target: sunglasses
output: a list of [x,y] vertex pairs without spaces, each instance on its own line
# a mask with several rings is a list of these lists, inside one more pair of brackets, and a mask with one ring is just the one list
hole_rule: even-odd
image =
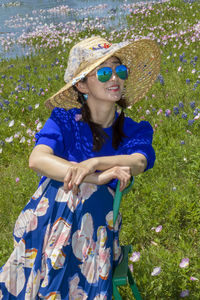
[[[112,68],[108,67],[104,67],[97,70],[97,76],[99,81],[101,82],[105,82],[109,80],[112,76],[113,71]],[[124,80],[128,78],[128,70],[126,66],[124,65],[119,65],[115,68],[115,72],[120,79]]]

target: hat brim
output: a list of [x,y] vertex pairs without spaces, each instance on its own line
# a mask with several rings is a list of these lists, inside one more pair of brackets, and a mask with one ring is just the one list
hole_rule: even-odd
[[[87,65],[85,69],[78,73],[76,77],[76,83],[84,76],[88,74],[105,61],[109,58],[113,56],[117,56],[121,61],[121,62],[127,66],[129,70],[129,74],[128,78],[125,83],[125,95],[128,106],[133,104],[145,96],[145,95],[149,90],[156,79],[160,71],[160,65],[161,59],[160,50],[157,44],[153,41],[149,39],[142,39],[126,44],[122,43],[121,47],[117,49],[114,47],[103,56],[99,58],[95,61]],[[45,104],[48,108],[52,109],[55,107],[60,107],[68,109],[75,107],[79,107],[82,105],[77,101],[78,93],[73,89],[74,79],[73,79],[64,86],[56,93],[47,100]]]

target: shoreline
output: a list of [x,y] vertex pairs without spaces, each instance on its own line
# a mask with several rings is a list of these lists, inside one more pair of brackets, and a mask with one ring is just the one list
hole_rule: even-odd
[[[117,33],[121,30],[125,30],[127,26],[126,23],[127,16],[135,10],[151,7],[153,5],[169,2],[168,0],[128,3],[124,2],[119,8],[108,10],[108,5],[103,4],[91,7],[87,13],[82,9],[72,10],[66,5],[58,5],[51,9],[40,10],[41,18],[37,20],[38,13],[37,9],[32,11],[32,15],[25,17],[17,15],[9,20],[6,20],[7,27],[13,28],[14,32],[11,32],[4,36],[3,31],[0,37],[1,47],[6,51],[2,51],[0,57],[6,59],[31,55],[31,51],[38,51],[42,44],[42,47],[51,48],[58,46],[58,43],[62,43],[62,39],[66,37],[70,40],[74,40],[82,31],[86,31],[92,29],[97,29],[103,33],[108,31]],[[68,21],[56,23],[58,22],[48,24],[48,19],[53,17],[54,15],[62,18],[62,12],[66,10],[67,18],[74,18]],[[98,11],[99,16],[89,17],[88,15],[90,11],[94,13]],[[15,26],[19,27],[22,32],[18,35],[16,31]],[[32,24],[36,19],[35,30],[32,30]],[[14,56],[11,50],[14,45]],[[40,23],[45,23],[44,20],[47,20],[47,24],[38,24]],[[99,17],[104,14],[104,10],[106,12],[104,16]],[[41,44],[37,42],[41,39]],[[115,1],[111,1],[111,3],[115,3]],[[78,17],[80,14],[82,18]],[[24,28],[24,24],[27,24]]]

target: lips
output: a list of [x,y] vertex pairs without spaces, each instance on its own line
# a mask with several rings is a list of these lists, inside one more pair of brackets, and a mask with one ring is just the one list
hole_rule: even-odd
[[120,87],[119,85],[114,85],[112,86],[111,86],[107,89],[110,91],[119,91]]

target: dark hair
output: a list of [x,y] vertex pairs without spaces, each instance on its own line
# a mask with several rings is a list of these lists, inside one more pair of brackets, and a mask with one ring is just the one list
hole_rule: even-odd
[[[87,122],[91,129],[93,137],[93,151],[100,151],[100,150],[108,137],[109,139],[109,137],[103,129],[101,125],[96,123],[92,121],[91,117],[91,113],[86,101],[85,100],[82,93],[74,86],[74,89],[77,91],[78,95],[78,102],[83,106],[81,107],[82,119],[83,121]],[[124,119],[124,111],[123,111],[127,106],[125,98],[122,97],[117,103],[122,109],[120,114],[117,118],[112,126],[113,131],[112,140],[112,146],[116,151],[123,139],[123,137],[127,137],[126,136],[123,131]],[[82,80],[84,81],[87,79],[85,78]]]

